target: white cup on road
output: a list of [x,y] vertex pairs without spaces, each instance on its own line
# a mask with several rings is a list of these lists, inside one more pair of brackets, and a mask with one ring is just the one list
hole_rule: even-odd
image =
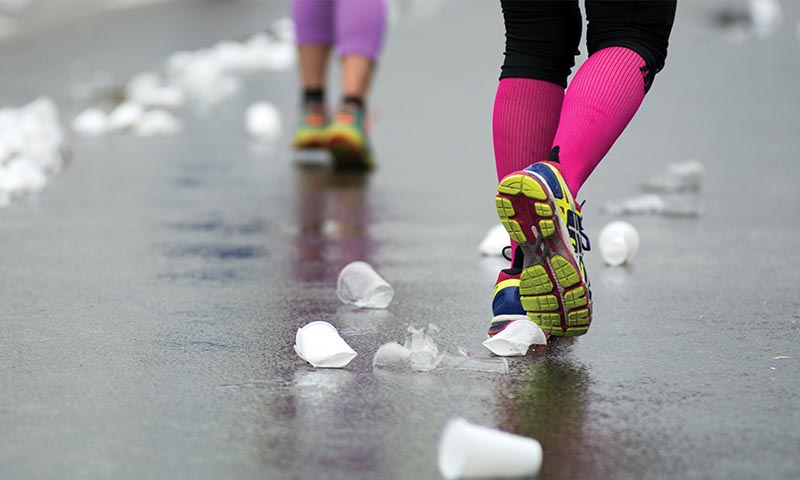
[[640,241],[638,233],[634,227],[629,223],[624,221],[613,221],[606,225],[601,231],[599,237],[600,248],[603,259],[606,263],[612,266],[618,266],[630,261],[638,252]]
[[542,448],[537,440],[505,432],[495,429],[471,424],[462,418],[450,419],[444,430],[439,444],[438,461],[439,471],[445,479],[476,478],[529,477],[538,474],[542,463]]
[[357,354],[340,336],[334,326],[327,322],[321,321],[314,321],[298,329],[296,336],[295,351],[301,358],[317,368],[340,368],[346,366]]
[[493,353],[499,356],[524,356],[531,345],[547,345],[547,340],[545,334],[538,325],[527,319],[520,319],[512,322],[503,330],[492,337],[481,343]]
[[370,264],[362,261],[357,261],[349,264],[342,269],[337,279],[337,295],[343,303],[355,305],[360,308],[367,308],[380,309],[387,308],[394,296],[393,288],[378,274]]

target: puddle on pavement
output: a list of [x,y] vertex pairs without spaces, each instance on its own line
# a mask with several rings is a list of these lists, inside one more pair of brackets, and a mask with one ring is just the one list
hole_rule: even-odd
[[180,188],[193,188],[197,187],[202,186],[207,183],[203,180],[195,177],[178,177],[173,179],[172,183],[176,186]]
[[270,390],[278,388],[288,388],[293,386],[293,381],[283,379],[263,380],[257,380],[253,379],[238,383],[230,383],[217,385],[214,390],[221,391],[234,391],[250,389],[261,389]]
[[241,347],[234,345],[230,345],[211,341],[197,340],[192,341],[170,341],[166,342],[166,347],[189,350],[194,350],[206,352],[223,351],[235,351],[240,350]]
[[170,272],[159,275],[158,278],[176,281],[185,280],[190,280],[214,282],[221,282],[221,283],[243,279],[244,277],[240,270],[231,268],[229,269],[201,269],[182,272]]
[[209,220],[183,221],[166,223],[165,226],[170,229],[180,231],[188,231],[217,232],[227,234],[240,234],[244,235],[259,234],[266,231],[266,223],[256,219],[243,222],[230,222],[220,219],[207,219]]
[[210,258],[224,260],[233,260],[259,258],[266,256],[266,252],[263,247],[255,245],[226,245],[204,244],[197,244],[193,245],[173,246],[167,249],[166,256],[171,258],[192,257]]

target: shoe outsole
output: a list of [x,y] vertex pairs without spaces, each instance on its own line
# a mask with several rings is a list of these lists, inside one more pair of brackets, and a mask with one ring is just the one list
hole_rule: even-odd
[[588,287],[573,259],[571,244],[560,234],[559,229],[565,228],[557,215],[555,204],[545,183],[535,177],[520,173],[509,175],[500,182],[496,199],[496,209],[502,223],[512,239],[520,245],[524,255],[523,269],[520,278],[520,291],[521,301],[528,317],[543,330],[555,336],[577,336],[587,333],[591,320],[591,306],[588,295]]

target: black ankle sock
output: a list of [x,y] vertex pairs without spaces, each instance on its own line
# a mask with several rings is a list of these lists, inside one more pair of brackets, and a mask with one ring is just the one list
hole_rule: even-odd
[[302,100],[304,104],[313,103],[324,103],[325,99],[325,91],[322,89],[304,89]]
[[362,111],[365,109],[365,101],[362,97],[354,96],[344,96],[342,99],[342,105],[351,105]]

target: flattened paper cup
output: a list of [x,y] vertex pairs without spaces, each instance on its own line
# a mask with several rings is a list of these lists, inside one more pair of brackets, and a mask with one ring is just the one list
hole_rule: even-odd
[[449,421],[444,430],[440,440],[438,456],[439,472],[447,479],[530,477],[538,474],[542,463],[542,448],[537,440],[486,427],[474,425],[461,418],[456,418]]
[[544,332],[532,321],[525,319],[521,319],[512,322],[503,330],[482,343],[487,348],[496,355],[501,356],[524,356],[531,345],[546,345],[547,341]]
[[321,321],[314,321],[297,330],[295,351],[301,358],[317,368],[340,368],[346,366],[357,354],[339,335],[334,326],[327,322]]

